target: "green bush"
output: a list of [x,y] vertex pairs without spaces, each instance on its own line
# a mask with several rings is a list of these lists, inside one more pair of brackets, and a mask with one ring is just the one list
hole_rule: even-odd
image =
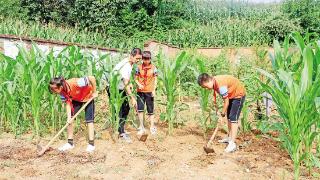
[[282,7],[282,11],[288,14],[290,18],[295,18],[299,19],[299,23],[301,27],[303,27],[304,31],[315,32],[320,33],[320,25],[319,27],[320,21],[320,1],[318,0],[298,0],[300,1],[294,0],[287,0],[283,3]]
[[178,28],[181,24],[179,20],[183,17],[185,6],[185,1],[180,0],[176,1],[170,0],[95,0],[67,0],[63,1],[49,0],[42,1],[36,0],[21,0],[21,6],[26,9],[29,19],[36,20],[47,23],[52,22],[60,24],[80,27],[82,29],[87,29],[111,34],[114,36],[132,35],[141,31],[151,31],[155,29],[163,29]]
[[21,7],[20,4],[20,0],[0,0],[0,15],[4,16],[2,15],[13,17],[17,17],[21,18],[25,17],[25,13]]
[[272,42],[274,38],[280,41],[283,41],[285,37],[289,34],[294,31],[301,31],[301,28],[298,21],[294,19],[291,19],[284,14],[279,14],[266,20],[260,27],[260,31],[269,37],[269,42]]
[[75,0],[66,0],[62,1],[52,0],[40,0],[42,1],[36,0],[20,0],[20,7],[24,9],[26,11],[27,17],[29,20],[33,20],[40,21],[46,23],[53,22],[61,24],[61,23],[68,22],[68,9],[73,9],[72,4],[73,4]]

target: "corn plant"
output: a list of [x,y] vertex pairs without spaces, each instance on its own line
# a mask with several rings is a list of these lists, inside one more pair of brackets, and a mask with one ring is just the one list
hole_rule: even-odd
[[5,130],[13,132],[16,136],[31,129],[36,138],[47,132],[53,132],[62,127],[65,123],[66,119],[66,115],[60,101],[59,97],[50,94],[47,88],[49,80],[53,77],[63,75],[66,79],[88,75],[95,75],[99,83],[103,72],[103,70],[96,64],[101,61],[103,65],[107,57],[94,58],[90,54],[81,52],[80,48],[72,46],[65,49],[55,56],[52,50],[45,55],[35,44],[29,51],[19,46],[19,53],[17,57],[13,59],[0,53],[0,97],[4,100],[0,105],[0,121]]
[[249,116],[250,110],[248,106],[249,103],[248,102],[244,102],[242,110],[242,117],[240,123],[241,121],[241,126],[240,128],[242,132],[246,132],[251,131],[252,128],[251,123],[250,121],[249,123]]
[[35,21],[27,21],[10,17],[2,17],[0,14],[0,34],[7,34],[28,37],[45,39],[50,40],[56,40],[66,42],[79,43],[83,45],[95,45],[109,47],[125,49],[130,48],[137,45],[143,46],[144,41],[142,41],[140,37],[131,37],[127,39],[122,38],[118,37],[114,38],[106,33],[101,33],[97,31],[90,31],[86,29],[81,29],[77,27],[63,26],[59,26],[53,23],[45,24]]
[[162,59],[160,55],[158,57],[158,64],[157,66],[160,72],[158,77],[160,82],[162,85],[162,90],[164,93],[167,99],[166,100],[166,108],[165,121],[167,121],[169,126],[168,130],[169,134],[171,134],[173,130],[174,125],[177,121],[176,117],[178,113],[174,111],[178,109],[180,109],[179,108],[176,102],[177,102],[178,95],[179,95],[177,91],[177,84],[179,77],[180,73],[184,70],[187,65],[187,60],[186,62],[187,57],[186,52],[182,52],[174,61],[172,61],[168,59]]
[[[270,70],[271,66],[270,63],[271,63],[267,57],[268,51],[263,47],[259,46],[254,48],[255,52],[255,57],[256,55],[255,62],[255,67],[262,68],[267,69],[265,70]],[[256,100],[257,111],[258,115],[258,119],[261,120],[262,118],[262,108],[261,104],[263,93],[261,88],[258,89],[261,91],[254,91],[256,92],[255,94],[259,96]],[[259,74],[259,77],[260,81],[264,81],[264,79],[263,75]],[[268,110],[266,106],[266,114],[265,112],[267,118],[269,117]],[[267,104],[265,104],[266,105],[267,107]],[[255,71],[254,73],[256,73]]]
[[319,132],[315,128],[319,123],[320,118],[319,114],[316,110],[317,100],[320,95],[320,71],[319,67],[320,63],[320,48],[318,44],[314,42],[306,43],[299,33],[293,33],[290,37],[295,41],[296,47],[295,46],[296,54],[291,53],[289,50],[289,38],[286,38],[282,48],[276,40],[274,47],[275,51],[273,56],[271,56],[273,67],[273,73],[270,73],[261,69],[258,70],[267,78],[270,83],[261,82],[262,87],[271,95],[278,109],[279,114],[283,120],[279,127],[281,135],[280,137],[284,146],[293,160],[295,173],[294,174],[295,179],[299,179],[300,171],[300,165],[304,164],[309,168],[309,173],[317,158],[312,151],[312,146]]
[[110,118],[108,122],[111,127],[113,131],[113,135],[118,130],[119,126],[119,120],[120,122],[119,115],[122,103],[124,102],[126,97],[123,97],[121,92],[119,92],[118,85],[120,83],[121,79],[119,75],[120,74],[114,73],[113,72],[109,79],[109,92],[110,92],[109,96],[110,114]]
[[[211,91],[208,90],[200,87],[199,86],[195,81],[193,84],[191,83],[188,85],[194,85],[197,90],[200,97],[200,105],[202,114],[201,115],[199,119],[200,125],[202,128],[204,133],[204,137],[206,137],[208,130],[214,127],[215,124],[214,123],[211,118],[213,114],[211,113],[213,112],[209,105],[210,105],[210,95]],[[195,66],[198,68],[194,68],[189,66],[188,69],[191,69],[194,73],[194,75],[196,78],[202,73],[208,72],[207,71],[206,65],[205,65],[203,60],[199,58],[197,58],[195,62]]]
[[[258,74],[254,69],[254,65],[252,65],[252,61],[251,59],[247,57],[247,58],[242,57],[241,59],[240,57],[240,62],[233,72],[233,75],[239,79],[244,85],[246,89],[246,98],[245,102],[243,106],[241,121],[241,129],[244,133],[251,130],[251,123],[253,122],[249,122],[249,113],[254,112],[253,110],[248,108],[250,105],[256,102],[260,99],[261,91],[262,91],[257,80]],[[257,108],[259,114],[259,107],[258,109]]]

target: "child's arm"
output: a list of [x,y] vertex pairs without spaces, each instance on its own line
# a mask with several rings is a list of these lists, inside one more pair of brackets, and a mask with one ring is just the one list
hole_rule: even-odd
[[156,94],[157,81],[158,75],[158,71],[156,67],[155,66],[154,72],[153,76],[154,74],[154,88],[152,94],[153,98]]
[[92,96],[95,97],[99,96],[98,95],[98,93],[96,91],[96,80],[94,76],[88,76],[89,82],[91,84],[92,88],[92,92],[93,92]]
[[140,83],[139,82],[139,76],[140,74],[138,66],[136,69],[135,78],[135,82],[138,86],[138,89],[142,89],[145,87]]
[[71,104],[67,102],[66,105],[67,119],[67,121],[70,125],[71,121],[70,123],[71,115]]
[[154,88],[152,93],[153,97],[156,95],[157,79],[157,76],[155,76],[154,83]]
[[93,93],[96,92],[96,80],[94,76],[88,76],[88,78],[93,90]]
[[139,82],[137,77],[135,80],[135,81],[138,86],[138,89],[143,89],[145,87],[140,83]]
[[228,98],[224,98],[224,102],[222,111],[221,115],[224,117],[226,115],[229,104],[229,98],[227,97]]

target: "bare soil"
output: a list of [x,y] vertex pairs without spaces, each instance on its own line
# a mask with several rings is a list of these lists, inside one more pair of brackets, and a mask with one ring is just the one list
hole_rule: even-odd
[[[158,135],[153,137],[149,136],[145,143],[138,141],[135,137],[136,131],[129,128],[134,143],[128,144],[119,141],[115,143],[111,140],[109,133],[106,130],[101,133],[101,139],[96,140],[96,152],[90,155],[85,152],[86,145],[86,141],[84,137],[75,138],[76,147],[72,151],[65,153],[58,152],[57,148],[65,142],[61,140],[54,143],[53,149],[41,157],[36,157],[36,143],[26,138],[15,139],[12,135],[4,133],[0,135],[0,179],[124,179],[233,179],[292,179],[293,170],[291,161],[286,153],[280,149],[279,143],[269,138],[259,138],[251,133],[241,135],[238,140],[239,150],[234,153],[228,154],[223,152],[225,145],[216,143],[213,146],[216,153],[207,155],[203,150],[203,146],[206,142],[201,134],[201,130],[193,123],[189,123],[182,128],[175,130],[174,135],[168,136],[165,128],[160,128]],[[219,132],[217,139],[224,136],[223,132]],[[47,141],[43,141],[43,146]]]
[[[52,150],[47,152],[41,157],[37,157],[37,143],[27,134],[17,140],[10,134],[4,133],[0,134],[0,179],[121,179],[229,179],[238,180],[257,179],[261,180],[268,179],[293,179],[293,166],[289,156],[272,137],[261,135],[259,131],[253,131],[253,133],[242,134],[237,138],[238,151],[231,153],[224,153],[225,144],[216,143],[216,141],[226,135],[223,130],[219,131],[213,145],[215,153],[207,155],[202,148],[210,137],[210,133],[205,140],[202,131],[194,120],[194,114],[200,111],[197,103],[188,103],[192,110],[182,112],[183,116],[178,116],[178,118],[187,118],[188,122],[174,131],[173,135],[167,135],[167,125],[164,123],[158,123],[158,134],[155,136],[149,136],[146,142],[140,142],[135,135],[137,131],[130,126],[127,129],[134,143],[129,144],[119,141],[114,142],[108,130],[101,130],[101,124],[96,124],[97,133],[99,133],[95,142],[96,150],[93,154],[86,154],[85,149],[87,144],[84,131],[79,131],[75,136],[75,148],[69,152],[63,153],[59,152],[57,148],[65,143],[65,140],[57,140],[52,146]],[[102,117],[106,111],[107,107],[104,103],[98,102],[97,106],[99,110],[98,116]],[[39,143],[44,146],[52,136],[48,136]],[[156,114],[163,112],[158,106]],[[311,179],[311,176],[305,176],[301,179]]]

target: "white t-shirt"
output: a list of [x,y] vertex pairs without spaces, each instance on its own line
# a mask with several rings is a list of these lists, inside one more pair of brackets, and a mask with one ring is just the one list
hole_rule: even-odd
[[125,86],[124,81],[124,79],[129,80],[130,80],[131,75],[133,66],[129,63],[129,58],[126,58],[121,61],[114,67],[114,71],[117,71],[119,74],[121,78],[121,82],[119,83],[118,88],[120,90],[124,90]]

